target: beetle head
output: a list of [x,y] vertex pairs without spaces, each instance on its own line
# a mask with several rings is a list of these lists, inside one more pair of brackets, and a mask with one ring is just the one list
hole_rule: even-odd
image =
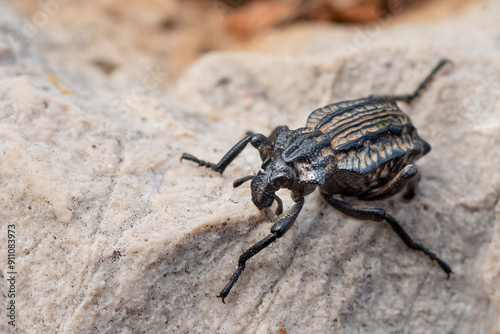
[[278,203],[278,212],[282,211],[282,206],[281,201],[275,193],[277,191],[281,188],[290,188],[293,184],[295,180],[295,176],[291,167],[287,165],[280,155],[266,158],[263,163],[261,169],[258,173],[252,180],[251,184],[252,198],[253,203],[260,209],[266,208],[271,206],[275,199]]

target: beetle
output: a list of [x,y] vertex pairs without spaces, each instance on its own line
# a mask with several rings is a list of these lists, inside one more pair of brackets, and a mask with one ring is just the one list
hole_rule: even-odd
[[[252,200],[258,209],[269,208],[275,200],[277,204],[277,220],[268,236],[251,247],[240,256],[237,269],[219,295],[223,302],[245,268],[246,261],[281,237],[293,226],[304,204],[304,198],[318,188],[325,201],[344,214],[362,220],[385,221],[409,248],[421,251],[432,260],[436,261],[449,278],[452,270],[449,265],[421,244],[413,241],[396,220],[383,209],[348,203],[333,196],[354,197],[366,201],[388,198],[406,189],[403,196],[408,199],[413,197],[419,177],[419,171],[413,163],[431,150],[431,146],[419,136],[409,117],[397,106],[397,100],[409,104],[418,97],[439,70],[450,61],[442,58],[412,94],[403,95],[373,96],[330,104],[315,110],[309,115],[305,127],[291,131],[287,126],[278,126],[268,137],[250,132],[224,155],[217,164],[208,162],[184,152],[180,160],[188,160],[211,169],[221,174],[249,143],[257,149],[263,162],[257,175],[251,175],[235,180],[233,184],[235,188],[250,180]],[[294,205],[284,214],[282,201],[275,193],[282,187],[290,190]]]

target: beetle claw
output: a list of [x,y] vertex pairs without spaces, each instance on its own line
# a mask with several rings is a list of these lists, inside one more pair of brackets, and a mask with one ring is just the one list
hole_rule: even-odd
[[222,295],[218,295],[215,297],[221,298],[221,299],[224,305],[225,304],[224,297]]

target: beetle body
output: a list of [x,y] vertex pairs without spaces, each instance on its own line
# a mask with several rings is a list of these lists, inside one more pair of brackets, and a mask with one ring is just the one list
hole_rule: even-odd
[[430,151],[430,145],[418,136],[417,131],[411,122],[410,118],[399,109],[395,102],[381,98],[366,98],[335,103],[313,111],[308,119],[306,127],[295,130],[289,130],[284,126],[278,128],[272,146],[266,151],[274,154],[265,156],[261,172],[252,181],[252,197],[257,207],[261,209],[270,206],[274,197],[273,189],[290,188],[294,200],[302,198],[314,191],[319,186],[322,191],[331,195],[337,194],[365,199],[367,194],[373,193],[390,182],[407,166]]
[[[250,133],[233,147],[217,164],[206,162],[186,153],[180,158],[193,161],[221,173],[249,143],[259,151],[263,163],[257,175],[251,175],[234,181],[234,188],[251,179],[252,202],[260,209],[270,207],[274,201],[278,202],[277,221],[271,229],[271,234],[247,250],[239,259],[238,266],[229,283],[219,294],[223,301],[245,268],[246,261],[286,233],[297,219],[304,202],[304,198],[318,188],[324,199],[335,208],[347,215],[363,220],[386,221],[408,247],[421,251],[439,264],[448,276],[452,271],[448,264],[420,244],[414,242],[394,218],[381,209],[355,205],[336,199],[333,195],[356,197],[362,200],[376,200],[391,197],[406,188],[404,196],[410,198],[414,195],[418,177],[418,170],[413,164],[416,160],[430,151],[430,145],[419,137],[410,119],[398,106],[396,101],[410,102],[416,98],[432,77],[447,61],[442,59],[415,91],[412,95],[377,97],[370,97],[335,103],[315,110],[309,115],[305,127],[290,131],[286,126],[277,127],[268,138],[261,134]],[[282,202],[275,193],[282,188],[289,189],[295,204],[283,214]]]
[[399,109],[394,101],[373,98],[342,102],[316,110],[309,117],[307,126],[328,133],[331,138],[331,146],[334,153],[336,164],[334,171],[327,178],[325,184],[320,187],[328,193],[360,197],[386,184],[391,180],[406,166],[430,151],[430,145],[419,137],[416,130],[408,116]]

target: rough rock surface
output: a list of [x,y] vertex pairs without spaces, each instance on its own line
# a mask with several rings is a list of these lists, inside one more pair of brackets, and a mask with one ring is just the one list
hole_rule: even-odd
[[[491,333],[499,329],[500,285],[500,80],[500,59],[494,33],[484,33],[483,53],[469,52],[476,36],[464,33],[468,24],[483,23],[474,29],[489,29],[500,8],[495,2],[488,2],[450,23],[465,30],[451,33],[448,29],[433,40],[415,40],[422,24],[409,24],[399,36],[398,27],[386,28],[397,43],[379,42],[351,53],[329,52],[292,57],[216,52],[201,59],[179,79],[172,90],[166,93],[159,89],[165,74],[153,68],[135,81],[128,75],[113,74],[126,81],[118,86],[78,61],[66,67],[46,56],[47,44],[24,43],[23,24],[5,9],[0,16],[0,175],[1,225],[0,288],[7,304],[7,225],[16,224],[16,327],[19,332],[100,333],[277,333],[283,328],[289,333],[438,333]],[[408,203],[399,196],[372,204],[387,209],[416,240],[435,251],[452,266],[454,273],[448,281],[440,268],[420,253],[409,250],[384,223],[356,221],[334,210],[316,193],[309,196],[296,224],[283,238],[252,259],[224,305],[216,297],[236,267],[239,254],[266,235],[275,217],[273,209],[260,211],[251,203],[248,185],[233,190],[232,180],[259,171],[259,155],[249,147],[221,176],[178,159],[183,151],[216,162],[249,129],[268,134],[276,125],[303,126],[310,111],[331,102],[374,94],[411,92],[441,56],[453,61],[412,105],[400,105],[410,115],[421,136],[432,145],[431,153],[417,162],[422,176],[416,198]],[[440,31],[442,23],[429,22],[425,29]],[[12,331],[2,315],[0,331]],[[440,41],[458,36],[463,35],[442,48]],[[292,204],[285,191],[281,193],[286,208]],[[54,38],[51,34],[39,36],[46,42]],[[415,44],[404,45],[410,36]],[[342,34],[339,26],[331,34]],[[345,30],[354,37],[357,31]]]

